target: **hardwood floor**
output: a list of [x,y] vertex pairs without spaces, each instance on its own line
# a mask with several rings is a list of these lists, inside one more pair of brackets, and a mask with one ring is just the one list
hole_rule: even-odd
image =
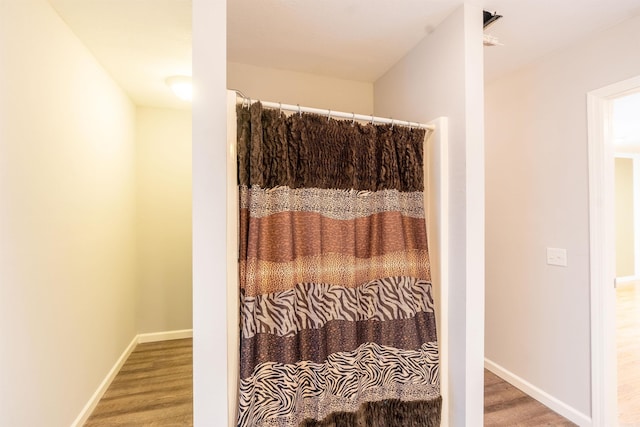
[[640,284],[636,283],[619,285],[617,289],[617,306],[616,310],[617,324],[618,383],[618,393],[619,421],[621,426],[640,426]]
[[181,339],[151,343],[139,344],[129,357],[84,426],[193,426],[192,381],[192,339]]
[[[193,426],[192,383],[192,339],[182,339],[152,343],[139,344],[132,353],[85,424],[86,427],[106,426]],[[493,374],[485,370],[485,411],[484,422],[485,426],[573,426],[573,424]]]
[[485,379],[484,426],[493,426],[575,426],[575,424],[566,419],[503,380],[488,370],[485,370]]

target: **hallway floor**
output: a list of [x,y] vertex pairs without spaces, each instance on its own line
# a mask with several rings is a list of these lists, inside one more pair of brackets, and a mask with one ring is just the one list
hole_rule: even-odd
[[[86,427],[123,425],[132,426],[193,426],[192,381],[192,338],[152,343],[139,344],[131,354],[86,423]],[[538,426],[542,425],[565,426],[573,426],[573,424],[485,369],[485,426]]]
[[193,426],[192,361],[192,338],[150,343],[138,344],[117,375],[85,424],[85,427],[122,425],[131,426]]
[[621,426],[640,426],[640,281],[627,284],[619,285],[617,289],[617,307],[616,311],[617,323],[618,382],[618,393],[619,421]]
[[485,382],[484,425],[496,427],[511,426],[575,426],[575,424],[566,419],[503,380],[488,370],[485,370]]

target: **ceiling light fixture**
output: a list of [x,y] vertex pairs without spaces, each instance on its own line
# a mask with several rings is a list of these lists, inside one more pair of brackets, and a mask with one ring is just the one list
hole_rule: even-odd
[[[491,25],[501,18],[502,18],[502,15],[498,15],[496,11],[492,13],[488,11],[484,10],[483,13],[483,30],[487,29]],[[502,46],[497,37],[487,34],[483,34],[483,46]]]
[[192,87],[192,81],[191,77],[187,76],[172,76],[165,79],[166,83],[172,90],[176,96],[183,100],[187,101],[191,101],[193,92]]

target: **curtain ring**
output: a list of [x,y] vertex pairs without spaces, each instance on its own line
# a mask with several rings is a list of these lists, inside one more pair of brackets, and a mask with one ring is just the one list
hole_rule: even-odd
[[328,111],[327,122],[329,122],[331,117],[331,110],[329,109]]
[[298,113],[301,118],[302,113],[301,115],[302,111],[301,113],[301,108],[299,104],[297,104],[298,109]]
[[352,112],[352,119],[351,126],[354,126],[355,124],[355,114],[356,113]]

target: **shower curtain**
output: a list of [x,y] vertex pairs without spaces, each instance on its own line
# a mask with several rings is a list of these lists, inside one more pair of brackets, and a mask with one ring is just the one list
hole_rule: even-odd
[[240,201],[240,373],[238,426],[403,426],[440,426],[439,363],[423,200],[423,146],[426,130],[388,125],[362,124],[310,114],[287,115],[254,102],[249,108],[238,106],[238,174]]

